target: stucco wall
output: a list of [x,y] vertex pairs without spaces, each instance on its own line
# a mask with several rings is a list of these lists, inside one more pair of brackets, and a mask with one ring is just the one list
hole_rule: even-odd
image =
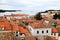
[[[37,28],[39,29],[34,29],[34,33],[32,34],[37,35],[46,35],[50,36],[51,34],[51,28]],[[37,34],[37,31],[39,31],[39,34]],[[48,30],[48,33],[45,32]],[[41,32],[44,31],[44,33]]]
[[[52,33],[51,37],[52,36],[57,38],[55,39],[58,39],[58,33]],[[55,34],[55,35],[54,36],[54,34]]]
[[[51,28],[36,28],[36,29],[31,27],[30,25],[28,28],[31,34],[35,36],[40,35],[45,35],[51,36]],[[39,31],[39,34],[37,34],[37,31]],[[44,33],[42,34],[42,31],[44,31]],[[48,33],[45,32],[48,30]],[[31,29],[31,30],[30,31],[30,29]]]

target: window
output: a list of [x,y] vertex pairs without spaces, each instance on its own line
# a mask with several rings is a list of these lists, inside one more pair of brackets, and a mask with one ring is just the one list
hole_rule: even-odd
[[60,34],[58,34],[59,35],[60,37]]
[[53,33],[50,34],[53,35]]
[[48,30],[45,32],[48,33]]
[[35,39],[38,40],[38,38]]
[[56,35],[56,33],[53,34]]
[[18,36],[18,32],[16,32],[16,36]]
[[19,34],[22,35],[22,33]]
[[44,31],[41,32],[44,33]]
[[24,40],[26,39],[21,39]]
[[39,31],[37,31],[37,34],[39,34]]

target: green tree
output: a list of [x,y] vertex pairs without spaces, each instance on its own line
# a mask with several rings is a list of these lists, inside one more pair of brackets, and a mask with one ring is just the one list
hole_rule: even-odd
[[60,19],[60,12],[58,15],[58,19]]
[[53,15],[53,19],[57,19],[58,18],[58,14],[56,13],[57,14]]
[[49,21],[49,25],[53,25],[55,28],[57,24],[56,20],[52,19],[54,20]]
[[23,23],[18,23],[18,26],[23,26]]
[[30,24],[26,21],[22,21],[23,24],[27,25]]
[[36,21],[37,20],[41,20],[42,18],[41,13],[39,11],[35,16]]

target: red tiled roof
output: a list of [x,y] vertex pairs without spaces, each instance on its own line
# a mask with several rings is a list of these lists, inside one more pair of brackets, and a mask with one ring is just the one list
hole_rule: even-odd
[[[13,23],[13,22],[9,22],[5,18],[0,18],[0,29],[1,27],[4,27],[4,30],[12,30],[12,31],[17,31],[18,30],[18,25]],[[12,24],[10,25],[10,24]],[[11,26],[11,25],[13,25]]]
[[57,21],[57,25],[60,25],[60,20],[58,19],[59,20],[55,20]]
[[5,16],[9,16],[7,17],[12,16],[28,16],[28,14],[13,14],[9,15],[3,15]]
[[20,33],[25,33],[23,34],[28,33],[28,29],[20,26],[19,29]]
[[13,27],[13,31],[18,31],[19,29],[18,30],[18,25],[16,23]]
[[12,21],[10,21],[10,22],[12,26],[12,31],[18,31],[19,29],[18,30],[18,25]]
[[[20,33],[28,33],[29,32],[26,26],[25,26],[26,28],[17,25],[19,25],[13,22],[12,21],[8,22],[7,20],[3,18],[4,19],[0,18],[0,28],[4,27],[5,30],[20,31]],[[49,25],[43,24],[43,21],[42,20],[32,20],[33,23],[30,23],[30,24],[33,28],[48,28],[48,27],[51,27]],[[58,32],[57,29],[55,27],[52,27],[52,31],[53,33]],[[59,24],[60,22],[60,20],[57,23]],[[28,20],[29,23],[31,20]],[[10,25],[10,24],[12,24]],[[13,25],[11,26],[11,25]],[[2,19],[2,20],[1,19]]]
[[52,27],[52,32],[55,33],[59,31],[54,27]]
[[4,26],[4,30],[8,30],[15,31],[20,31],[20,33],[28,33],[28,30],[26,26],[26,29],[22,27],[19,27],[18,24],[17,24],[12,21],[8,22],[9,21],[6,21],[2,20],[4,21],[0,20],[3,22],[0,22],[0,28],[3,28]]
[[4,30],[11,30],[10,23],[8,22],[0,22],[0,28],[4,27]]
[[9,18],[12,20],[16,20],[16,18],[12,17],[14,18]]
[[36,22],[29,24],[34,28],[50,28],[50,26],[46,24]]
[[7,30],[12,30],[11,26],[5,26],[4,29]]
[[28,14],[12,14],[12,16],[28,16]]
[[5,25],[0,25],[0,28],[3,28],[4,26]]

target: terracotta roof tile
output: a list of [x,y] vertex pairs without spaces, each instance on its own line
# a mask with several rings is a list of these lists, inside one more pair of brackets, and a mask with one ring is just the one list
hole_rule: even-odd
[[12,20],[16,20],[16,18],[12,17],[14,18],[9,18]]
[[18,25],[12,21],[10,21],[10,22],[12,26],[12,31],[18,31],[19,29],[18,30]]
[[8,16],[8,17],[11,16],[28,16],[28,14],[12,14],[10,15],[3,15],[7,17]]
[[12,30],[12,26],[10,26],[10,23],[9,25],[5,25],[4,29],[5,27],[5,30]]
[[12,14],[12,16],[28,16],[28,14]]
[[50,28],[50,26],[46,24],[35,22],[33,23],[31,23],[30,26],[32,26],[34,28]]
[[58,19],[59,20],[55,20],[57,21],[57,25],[60,25],[60,20]]
[[0,25],[0,28],[3,28],[4,26],[5,25]]
[[55,33],[59,31],[54,27],[52,27],[52,32]]
[[19,29],[18,30],[18,25],[16,23],[13,27],[13,31],[18,31]]
[[3,27],[4,27],[4,30],[11,30],[10,23],[8,22],[0,22],[0,28]]
[[28,33],[28,29],[20,26],[19,29],[20,33],[25,33],[23,34]]

